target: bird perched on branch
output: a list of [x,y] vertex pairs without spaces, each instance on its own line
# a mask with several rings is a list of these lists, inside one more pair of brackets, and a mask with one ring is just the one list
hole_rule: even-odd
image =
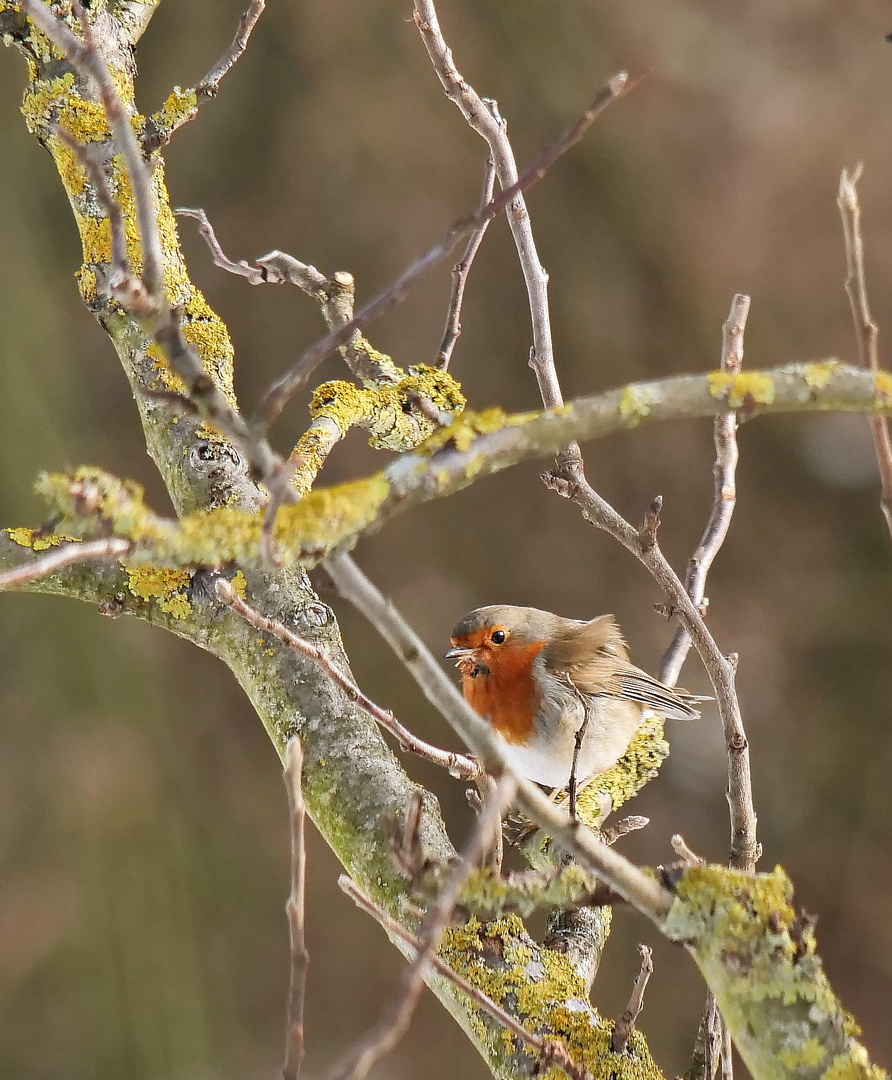
[[569,787],[574,804],[577,782],[586,783],[616,763],[625,752],[642,721],[651,715],[688,720],[700,717],[699,698],[663,684],[629,662],[628,648],[612,615],[603,615],[586,622],[564,618],[534,608],[497,605],[479,608],[467,614],[455,625],[447,658],[455,660],[462,676],[464,695],[471,706],[492,724],[502,741],[509,761],[528,779],[553,788]]

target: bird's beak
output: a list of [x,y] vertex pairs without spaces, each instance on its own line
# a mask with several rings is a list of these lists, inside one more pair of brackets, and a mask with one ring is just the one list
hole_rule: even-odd
[[445,659],[453,659],[458,661],[466,659],[472,658],[475,652],[474,648],[462,647],[453,647],[443,655]]

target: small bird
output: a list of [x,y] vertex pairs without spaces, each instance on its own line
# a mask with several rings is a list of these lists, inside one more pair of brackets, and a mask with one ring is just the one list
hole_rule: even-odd
[[642,722],[651,715],[689,720],[699,718],[698,698],[663,684],[629,662],[628,648],[613,615],[603,615],[588,621],[571,620],[535,608],[497,605],[478,608],[465,615],[455,626],[446,658],[455,660],[462,676],[464,696],[477,713],[488,719],[501,739],[509,761],[525,778],[552,788],[569,787],[574,805],[576,789],[614,765],[626,750]]

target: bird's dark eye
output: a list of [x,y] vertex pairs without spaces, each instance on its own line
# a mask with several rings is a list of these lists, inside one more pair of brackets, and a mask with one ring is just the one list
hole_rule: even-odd
[[491,640],[493,644],[498,645],[502,644],[506,639],[506,632],[500,629],[493,632],[491,636]]

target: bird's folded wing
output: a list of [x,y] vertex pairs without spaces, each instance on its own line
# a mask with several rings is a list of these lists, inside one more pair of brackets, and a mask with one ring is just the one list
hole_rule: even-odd
[[700,717],[699,702],[711,699],[693,696],[682,690],[676,690],[666,686],[640,670],[621,672],[618,677],[619,692],[617,696],[625,697],[636,701],[663,717],[677,719],[696,719]]

